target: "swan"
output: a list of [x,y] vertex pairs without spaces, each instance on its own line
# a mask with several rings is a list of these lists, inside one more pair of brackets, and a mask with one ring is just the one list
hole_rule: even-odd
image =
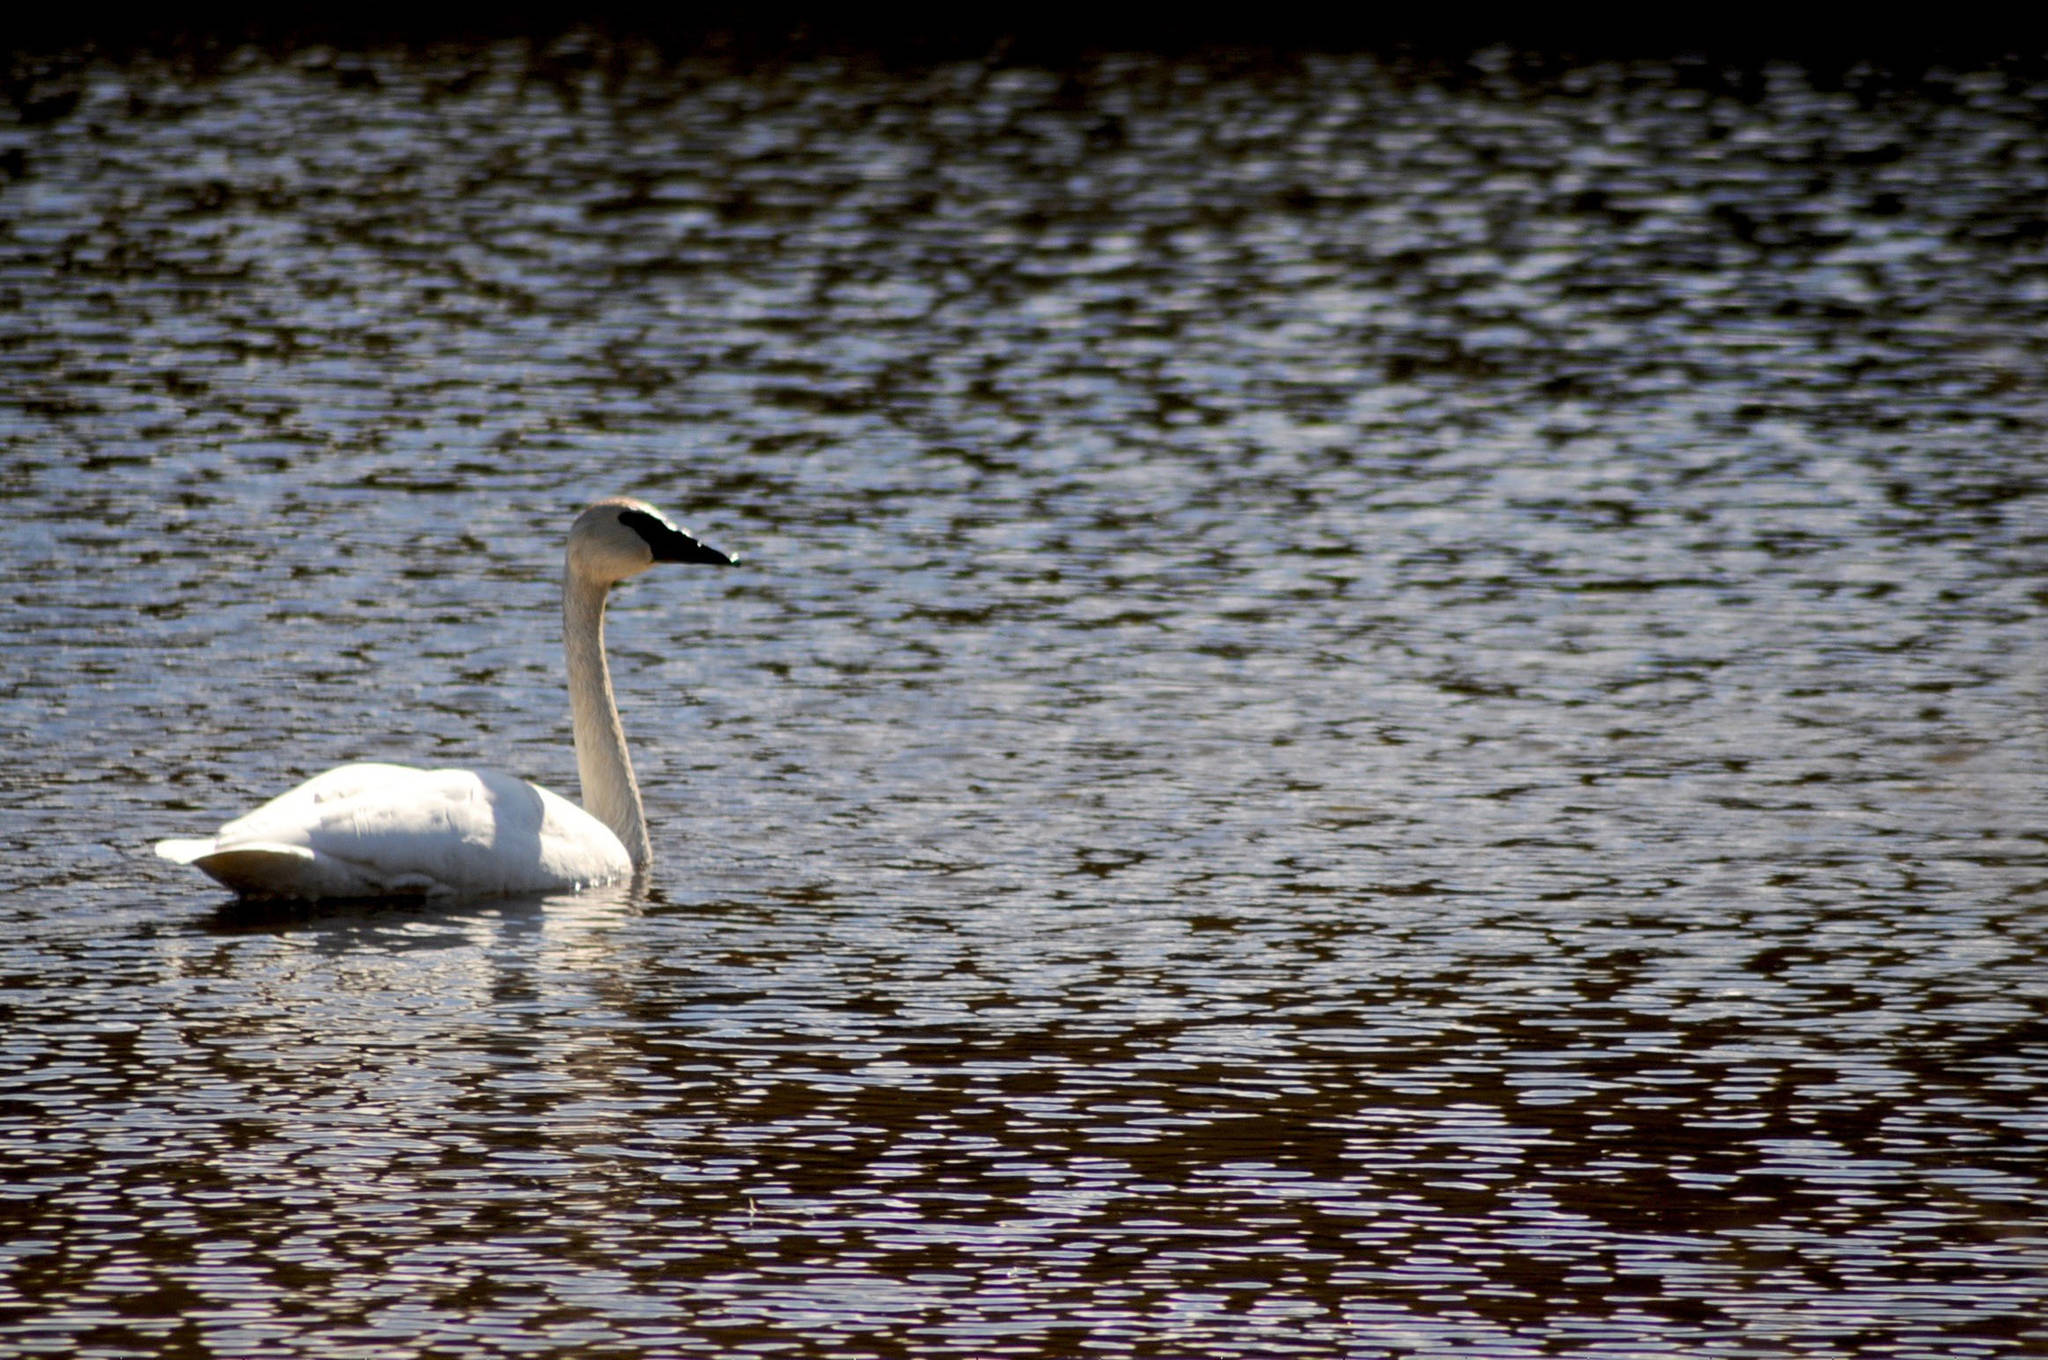
[[228,823],[211,837],[159,841],[155,853],[173,862],[192,865],[244,897],[305,899],[422,896],[494,897],[567,891],[616,881],[646,869],[652,853],[643,810],[609,676],[603,641],[604,610],[610,587],[659,563],[735,564],[736,559],[703,544],[646,502],[617,496],[591,504],[575,520],[568,535],[563,595],[567,674],[583,808],[535,784],[496,771],[358,763],[331,769]]

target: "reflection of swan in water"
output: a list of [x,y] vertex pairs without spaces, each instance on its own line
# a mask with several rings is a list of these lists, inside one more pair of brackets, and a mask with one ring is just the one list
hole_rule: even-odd
[[564,588],[564,628],[575,745],[586,810],[541,787],[498,772],[354,763],[325,772],[223,827],[213,838],[161,840],[155,850],[166,859],[192,864],[243,896],[305,899],[420,895],[478,897],[561,891],[623,878],[647,866],[651,846],[603,651],[603,613],[610,586],[662,562],[726,564],[735,560],[698,542],[645,502],[612,497],[581,513],[569,533]]

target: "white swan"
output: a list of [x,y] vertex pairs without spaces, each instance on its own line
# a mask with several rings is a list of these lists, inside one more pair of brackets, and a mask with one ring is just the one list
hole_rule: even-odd
[[324,773],[222,827],[212,838],[161,840],[155,852],[172,861],[193,865],[242,896],[301,899],[421,896],[493,897],[570,890],[623,878],[647,867],[651,846],[603,651],[603,614],[610,586],[662,562],[732,564],[735,559],[702,544],[646,503],[619,496],[597,502],[581,513],[569,532],[564,583],[564,629],[575,746],[586,810],[537,785],[493,771],[353,763]]

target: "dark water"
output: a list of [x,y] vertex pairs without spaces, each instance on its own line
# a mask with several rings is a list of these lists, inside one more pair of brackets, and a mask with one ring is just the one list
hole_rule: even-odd
[[[1056,71],[990,62],[724,61],[576,40],[550,48],[232,51],[215,67],[169,58],[16,58],[0,181],[0,809],[0,1353],[12,1355],[2048,1355],[2048,712],[2044,712],[2043,438],[2048,429],[2048,75],[2026,64],[1922,72],[1401,57],[1107,58]],[[748,565],[636,582],[614,610],[614,663],[653,821],[659,880],[645,895],[251,918],[149,851],[351,757],[495,764],[574,792],[555,598],[560,533],[582,501],[619,490],[651,497]]]

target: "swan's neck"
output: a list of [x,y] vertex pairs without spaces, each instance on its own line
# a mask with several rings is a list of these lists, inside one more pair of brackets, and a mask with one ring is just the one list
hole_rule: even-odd
[[608,584],[580,576],[571,569],[565,578],[564,617],[568,682],[583,806],[616,834],[637,869],[646,867],[652,855],[639,792],[611,685],[604,647],[603,624]]

